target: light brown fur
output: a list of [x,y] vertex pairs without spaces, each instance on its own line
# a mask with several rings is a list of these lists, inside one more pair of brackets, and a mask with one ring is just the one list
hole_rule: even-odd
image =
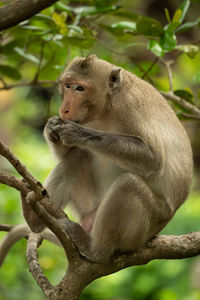
[[[93,257],[100,261],[107,261],[115,250],[126,251],[137,249],[143,246],[149,239],[163,228],[188,196],[192,175],[192,155],[190,143],[186,132],[169,105],[154,87],[136,76],[130,73],[94,56],[86,58],[75,58],[67,67],[60,79],[63,102],[60,109],[60,118],[54,116],[47,124],[45,130],[46,139],[51,145],[61,161],[48,177],[45,184],[50,195],[50,199],[63,207],[68,203],[72,202],[79,215],[84,229],[90,236],[90,246]],[[76,87],[82,85],[85,91],[77,91]]]

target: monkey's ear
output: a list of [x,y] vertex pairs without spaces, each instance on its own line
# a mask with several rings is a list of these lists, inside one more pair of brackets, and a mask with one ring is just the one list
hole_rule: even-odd
[[110,74],[109,79],[109,86],[112,91],[120,87],[121,81],[121,75],[120,73],[121,69],[119,68],[115,69],[113,69]]

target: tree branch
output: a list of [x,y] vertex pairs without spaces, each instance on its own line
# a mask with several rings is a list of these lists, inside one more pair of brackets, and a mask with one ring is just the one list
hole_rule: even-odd
[[160,92],[165,98],[171,100],[176,103],[177,103],[194,114],[194,115],[200,119],[200,109],[190,103],[184,99],[176,95],[172,92]]
[[160,58],[159,59],[164,66],[165,64],[165,66],[167,70],[169,82],[169,91],[172,92],[173,92],[173,76],[171,66],[171,65],[175,62],[171,60],[169,61],[165,61],[164,59]]
[[129,266],[136,265],[142,265],[147,263],[152,260],[159,259],[182,259],[196,256],[200,254],[200,231],[196,232],[178,236],[170,235],[160,235],[156,236],[153,240],[148,243],[146,247],[130,255],[125,255],[120,256],[115,260],[114,265],[119,263],[125,268]]
[[7,84],[4,80],[4,83],[2,87],[0,87],[0,91],[3,90],[9,90],[13,88],[23,87],[30,86],[38,86],[47,85],[54,86],[58,84],[58,82],[56,81],[45,80],[43,81],[36,81],[35,83],[34,78],[32,81],[28,82],[23,82],[16,84]]
[[53,293],[54,289],[53,287],[47,278],[46,278],[41,269],[38,262],[37,249],[37,248],[40,244],[41,240],[41,236],[37,234],[33,233],[30,233],[29,235],[27,247],[26,255],[29,266],[29,269],[33,276],[36,281],[47,297],[49,297],[49,295]]
[[25,184],[25,183],[18,179],[17,177],[9,175],[1,171],[0,172],[0,182],[3,184],[5,184],[16,189],[21,192],[25,195],[30,191]]
[[0,231],[4,231],[9,232],[14,226],[6,224],[0,224]]
[[[32,208],[37,215],[43,222],[57,237],[63,246],[65,250],[66,255],[69,261],[73,261],[78,252],[71,239],[67,233],[62,227],[56,219],[56,218],[47,212],[47,210],[38,202],[36,197],[34,193],[32,192],[28,194],[27,199],[27,200],[30,204]],[[63,219],[63,217],[68,218],[66,214],[62,213],[65,215],[61,215]],[[57,208],[60,210],[62,209]]]
[[9,232],[3,239],[0,244],[0,266],[3,264],[4,260],[12,246],[22,238],[27,236],[30,231],[29,227],[26,225],[25,227],[24,224],[19,224],[21,225],[14,226]]
[[[3,239],[0,244],[0,266],[2,265],[9,251],[15,243],[16,243],[23,238],[27,238],[30,232],[30,229],[27,224],[22,224],[14,226],[4,224],[0,224],[0,231],[9,231],[9,232]],[[60,247],[62,247],[62,245],[61,244],[57,238],[50,230],[46,228],[40,235],[43,239],[45,239],[54,244]]]
[[59,0],[16,0],[0,8],[0,21],[1,19],[0,26],[0,31],[4,30],[16,25],[25,20],[28,19],[38,13],[45,8],[52,5],[53,4]]
[[0,141],[0,154],[6,158],[13,166],[22,177],[27,181],[31,188],[36,194],[38,198],[38,200],[42,199],[47,193],[45,189],[43,188],[41,183],[32,176],[33,175],[29,173],[26,168],[18,159],[9,149],[9,148]]

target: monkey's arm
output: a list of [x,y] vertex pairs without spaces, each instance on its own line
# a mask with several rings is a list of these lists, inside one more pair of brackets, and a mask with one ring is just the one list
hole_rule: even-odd
[[163,163],[162,151],[158,148],[161,147],[158,142],[154,148],[152,145],[150,145],[144,140],[140,137],[116,134],[101,132],[83,127],[71,121],[68,121],[63,124],[56,126],[55,129],[61,140],[64,145],[76,145],[81,147],[85,147],[91,150],[99,152],[106,155],[110,158],[114,160],[120,165],[131,170],[136,170],[137,169],[139,173],[145,174],[146,177],[152,174],[161,170]]

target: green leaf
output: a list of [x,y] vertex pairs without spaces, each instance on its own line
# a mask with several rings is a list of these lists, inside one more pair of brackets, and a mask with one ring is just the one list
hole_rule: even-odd
[[81,34],[83,34],[84,31],[83,30],[81,27],[73,25],[69,25],[67,26],[69,29],[73,29],[72,30],[77,32]]
[[14,46],[15,47],[21,43],[23,42],[20,40],[13,40],[13,41],[6,43],[8,44],[2,45],[0,47],[0,53],[6,55],[13,54],[14,50]]
[[[102,25],[103,28],[109,31],[114,34],[118,35],[126,33],[128,31],[133,33],[148,36],[160,36],[163,32],[163,28],[160,22],[151,18],[150,18],[132,13],[128,13],[122,12],[124,13],[119,13],[120,16],[124,15],[122,16],[128,15],[132,21],[122,21],[112,24],[111,27],[110,27],[106,25]],[[118,13],[115,14],[118,15]]]
[[137,33],[146,36],[160,36],[162,34],[163,30],[162,25],[161,27],[159,23],[152,23],[151,21],[147,20],[143,20],[137,23]]
[[161,37],[160,41],[160,45],[163,49],[165,52],[169,52],[175,49],[177,42],[175,34],[172,32],[165,31],[163,35]]
[[99,24],[103,29],[107,31],[116,36],[117,36],[121,35],[125,33],[123,29],[119,28],[113,28],[112,25],[110,26],[102,24]]
[[13,79],[18,80],[21,78],[21,75],[19,71],[15,68],[5,65],[0,65],[0,72],[1,74]]
[[200,47],[199,47],[195,45],[177,45],[175,48],[178,50],[180,50],[186,53],[190,58],[194,58],[196,55],[197,54],[200,52]]
[[174,94],[188,101],[189,102],[194,104],[195,100],[191,90],[186,89],[184,90],[176,90],[175,89]]
[[123,34],[126,30],[127,32],[127,30],[132,32],[135,33],[136,33],[136,24],[135,22],[125,21],[120,21],[122,22],[118,22],[111,25],[111,29],[112,28],[116,30],[116,32]]
[[161,35],[163,32],[163,28],[161,23],[157,20],[153,18],[147,17],[140,14],[138,14],[126,11],[117,11],[113,13],[111,13],[115,16],[119,16],[130,20],[136,22],[138,27],[139,33],[140,34],[154,36],[161,36]]
[[174,33],[176,29],[180,24],[181,23],[175,22],[168,24],[164,27],[164,31],[168,31],[169,32]]
[[165,15],[168,22],[169,23],[171,23],[171,19],[170,16],[169,11],[166,7],[165,10]]
[[153,52],[156,56],[163,57],[165,53],[163,49],[159,43],[159,42],[153,39],[151,39],[149,40],[148,49]]
[[33,18],[32,16],[31,21],[32,19],[36,20],[49,21],[53,22],[52,18],[50,16],[40,13],[38,14],[36,14]]
[[44,31],[44,28],[36,27],[38,26],[28,25],[24,25],[26,26],[21,26],[22,30],[23,29],[34,31]]
[[182,15],[182,11],[180,8],[176,10],[173,16],[172,23],[179,23],[181,19]]
[[33,55],[25,52],[24,51],[22,48],[16,47],[14,49],[16,53],[17,53],[24,58],[37,64],[39,64],[39,59]]
[[54,4],[55,8],[59,11],[63,11],[68,13],[68,15],[73,16],[73,15],[75,12],[74,13],[74,8],[64,4],[63,3],[59,1],[60,2],[57,2]]
[[192,27],[199,25],[200,23],[200,16],[196,21],[192,22],[187,22],[184,24],[178,27],[175,31],[177,33],[178,33],[192,29],[194,28]]
[[180,19],[180,23],[182,23],[186,15],[190,5],[190,0],[186,0],[184,1],[180,4],[179,8],[182,12],[182,15]]
[[104,13],[108,12],[115,11],[119,8],[119,6],[113,5],[105,7],[89,6],[81,6],[74,8],[74,10],[75,14],[80,15],[82,17],[89,15]]

